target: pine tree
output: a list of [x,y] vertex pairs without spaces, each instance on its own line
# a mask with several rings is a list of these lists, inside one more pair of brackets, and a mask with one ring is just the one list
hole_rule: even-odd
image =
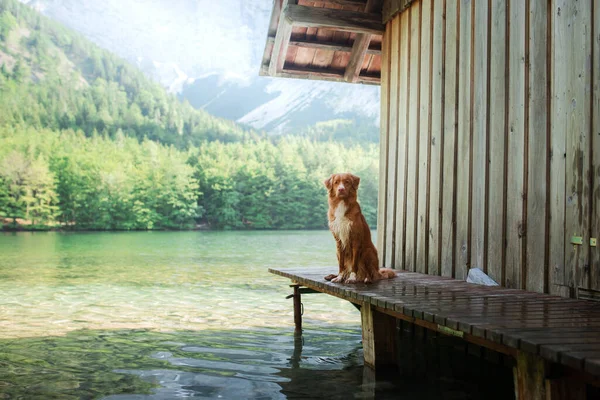
[[26,206],[25,218],[32,221],[32,225],[41,224],[47,225],[53,224],[58,215],[58,209],[57,205],[58,201],[54,176],[49,170],[47,162],[41,157],[30,162],[25,177],[25,187],[23,199]]
[[19,60],[18,60],[13,68],[12,75],[12,79],[19,83],[21,83],[25,82],[27,78],[31,75],[31,71],[29,67],[19,58]]

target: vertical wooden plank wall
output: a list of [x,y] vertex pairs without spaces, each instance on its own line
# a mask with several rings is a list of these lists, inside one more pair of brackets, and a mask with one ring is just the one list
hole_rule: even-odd
[[[440,226],[442,232],[441,255],[441,276],[454,276],[455,206],[456,144],[457,110],[455,106],[457,102],[457,74],[458,58],[457,54],[458,32],[458,2],[450,0],[445,0],[443,5],[445,9],[445,39],[442,45],[445,49],[444,105],[443,110],[444,116],[442,142],[442,153],[441,184],[439,189],[431,188],[432,192],[436,190],[441,190],[442,216]],[[435,0],[435,7],[440,7],[440,0]]]
[[[590,272],[590,253],[599,251],[589,246],[590,233],[596,238],[598,232],[590,232],[590,201],[591,177],[590,171],[592,106],[591,99],[592,54],[591,43],[593,27],[592,22],[592,1],[579,1],[579,2],[556,0],[552,8],[553,46],[551,79],[552,83],[551,113],[553,120],[551,128],[551,155],[553,166],[561,168],[551,172],[551,182],[557,180],[557,187],[551,186],[551,227],[553,235],[552,246],[557,246],[551,255],[551,263],[553,267],[553,281],[549,291],[565,294],[577,295],[579,287],[588,288]],[[570,239],[575,236],[582,237],[582,245],[572,244]],[[564,229],[562,238],[560,228],[555,225],[556,221],[564,223]],[[557,248],[562,244],[562,251]]]
[[508,105],[507,109],[508,119],[508,142],[506,158],[507,170],[507,185],[505,189],[507,193],[506,249],[505,266],[505,283],[507,287],[519,288],[523,287],[522,272],[522,256],[525,227],[523,203],[527,196],[523,181],[525,163],[528,162],[524,156],[525,138],[526,133],[525,128],[526,101],[525,96],[526,69],[525,50],[526,18],[528,14],[525,0],[510,0],[508,9],[509,27],[507,32],[508,52]]
[[562,31],[556,33],[568,33],[572,44],[559,55],[567,68],[561,71],[567,75],[566,95],[568,102],[565,112],[565,124],[563,128],[566,133],[566,205],[565,209],[566,265],[565,283],[572,288],[587,287],[589,274],[589,244],[580,246],[569,243],[572,236],[580,236],[589,241],[589,235],[585,234],[589,227],[589,194],[585,193],[589,188],[591,108],[591,2],[587,1],[570,2],[556,14],[556,27]]
[[430,104],[430,115],[429,128],[430,132],[429,183],[429,206],[429,220],[425,227],[428,239],[427,246],[428,255],[427,260],[427,274],[437,275],[441,273],[440,263],[441,239],[441,230],[440,226],[442,205],[441,176],[443,136],[444,127],[443,123],[444,117],[444,63],[445,49],[443,45],[445,34],[445,8],[440,0],[431,0],[432,20],[431,55],[432,59],[431,63]]
[[471,199],[471,244],[470,265],[478,266],[487,273],[487,263],[485,259],[485,243],[487,239],[486,220],[486,207],[487,203],[486,186],[488,179],[488,165],[487,161],[489,157],[487,149],[488,137],[488,121],[489,103],[488,98],[489,82],[488,77],[490,65],[488,61],[489,30],[490,26],[489,19],[490,15],[488,1],[474,1],[473,12],[473,38],[472,71],[473,81],[472,88],[473,92],[471,108],[472,112],[472,164],[470,170],[472,186]]
[[458,87],[458,100],[456,106],[458,110],[458,115],[456,161],[456,183],[455,188],[456,206],[455,277],[465,279],[468,271],[470,250],[469,225],[470,211],[470,175],[471,167],[470,160],[471,128],[472,68],[472,28],[473,24],[472,15],[472,6],[476,0],[459,0],[458,5],[458,69],[457,73]]
[[488,176],[487,231],[487,241],[484,248],[487,253],[487,268],[487,273],[497,282],[505,282],[505,255],[504,248],[506,241],[506,189],[506,163],[505,150],[507,143],[507,121],[506,104],[508,98],[506,94],[508,82],[506,78],[508,49],[507,42],[507,2],[492,1],[490,12],[489,81],[489,102],[494,104],[489,104],[488,125],[489,151],[487,162],[489,172]]
[[[381,173],[381,188],[378,244],[383,265],[425,273],[465,278],[470,267],[479,267],[504,286],[573,297],[581,289],[600,290],[600,247],[591,247],[590,238],[600,239],[600,6],[592,0],[418,0],[388,23],[383,43]],[[572,245],[571,236],[582,236],[583,245]]]
[[416,220],[418,215],[417,206],[419,198],[418,187],[419,138],[420,122],[419,115],[420,93],[420,32],[421,2],[416,2],[409,10],[409,35],[408,39],[409,45],[408,60],[408,91],[406,95],[408,99],[407,138],[406,156],[407,160],[406,175],[406,198],[405,255],[404,264],[406,268],[412,271],[416,271],[416,252],[417,248],[416,233]]
[[[591,224],[590,233],[594,237],[600,242],[600,62],[592,62],[592,121],[591,144],[592,149],[591,166],[591,213],[590,220]],[[600,290],[600,246],[598,242],[596,247],[590,247],[590,288],[596,290]],[[600,55],[600,5],[592,3],[593,12],[592,35],[593,40],[592,47],[592,60],[597,60]]]
[[563,296],[569,296],[570,292],[565,282],[565,247],[568,239],[565,234],[565,203],[566,153],[566,113],[569,101],[567,97],[566,89],[568,78],[566,71],[568,60],[563,60],[563,64],[555,62],[561,57],[561,53],[571,46],[572,39],[569,37],[564,18],[559,18],[558,11],[564,9],[569,0],[554,0],[551,11],[551,33],[550,37],[551,81],[550,117],[551,121],[550,132],[550,182],[549,239],[550,243],[549,248],[549,292]]
[[[397,107],[399,85],[396,72],[398,68],[399,58],[398,46],[399,40],[392,40],[387,45],[390,50],[390,53],[386,60],[390,66],[390,71],[387,75],[387,80],[389,84],[387,91],[388,101],[389,107],[388,112],[387,129],[389,134],[386,141],[387,145],[387,152],[386,156],[388,165],[392,166],[396,163],[398,151],[401,147],[397,141],[398,121],[399,113]],[[396,229],[395,224],[396,214],[396,185],[402,182],[397,182],[396,168],[388,168],[385,180],[387,181],[386,207],[385,240],[385,251],[384,256],[380,258],[385,260],[385,265],[394,265],[395,262],[393,248]],[[389,30],[393,38],[399,36],[399,21],[395,20],[388,24],[386,35]]]
[[432,27],[431,10],[432,0],[422,0],[421,5],[420,28],[420,60],[419,64],[420,78],[419,112],[418,167],[418,179],[417,194],[418,192],[416,231],[416,257],[415,268],[417,272],[428,273],[428,239],[427,228],[429,215],[428,211],[429,197],[428,183],[429,177],[430,129],[429,125],[431,121],[430,111],[431,77],[431,39]]
[[550,95],[549,85],[548,60],[548,0],[529,0],[529,11],[527,15],[527,34],[529,41],[526,45],[526,51],[528,64],[527,77],[527,107],[526,140],[527,176],[525,182],[527,189],[526,213],[527,219],[524,267],[524,284],[529,290],[544,292],[548,290],[548,274],[546,268],[548,264],[547,252],[548,192],[548,154],[549,116],[548,110]]
[[399,114],[398,128],[397,132],[398,140],[397,164],[388,166],[395,169],[397,177],[396,194],[396,210],[397,216],[395,222],[396,228],[394,244],[395,242],[394,254],[397,261],[394,265],[403,265],[404,255],[406,217],[406,163],[407,157],[406,153],[407,145],[407,120],[404,116],[408,114],[408,99],[407,95],[409,64],[409,25],[410,17],[409,13],[404,13],[397,19],[400,25],[400,37],[405,38],[399,41],[398,55],[401,60],[397,71],[399,84],[398,91],[398,100],[396,109]]
[[393,21],[387,24],[386,30],[382,39],[382,45],[383,49],[382,54],[381,83],[381,96],[380,127],[381,131],[380,138],[380,155],[379,172],[380,170],[379,184],[377,229],[377,240],[376,244],[379,251],[379,266],[392,265],[386,257],[388,230],[387,232],[389,213],[387,208],[388,186],[388,170],[389,134],[390,130],[389,126],[390,112],[390,58],[391,53],[390,48],[392,42],[390,39],[392,32],[391,28]]

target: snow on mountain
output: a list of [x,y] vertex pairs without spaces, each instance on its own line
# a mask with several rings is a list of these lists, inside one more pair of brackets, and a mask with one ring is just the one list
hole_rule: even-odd
[[185,72],[181,70],[177,64],[171,63],[162,63],[155,61],[152,63],[154,69],[159,76],[164,78],[160,81],[165,84],[169,92],[176,93],[180,93],[183,89],[184,85],[188,84],[193,83],[195,79],[188,76]]
[[236,120],[259,129],[280,132],[301,129],[316,122],[341,118],[371,120],[375,130],[379,116],[379,87],[259,77],[258,72],[263,52],[272,0],[152,0],[20,0],[46,15],[80,32],[92,41],[137,65],[146,73],[158,80],[171,92],[177,93],[195,106],[203,108],[216,115]]
[[[334,110],[333,117],[327,112],[325,118],[316,116],[311,119],[317,122],[330,119],[338,118],[343,114],[361,113],[365,116],[377,121],[379,117],[379,110],[378,93],[376,88],[370,87],[366,88],[358,85],[339,84],[297,80],[270,79],[270,83],[265,88],[265,93],[278,93],[278,96],[271,100],[258,106],[250,112],[239,118],[239,122],[248,124],[261,129],[269,129],[269,125],[274,121],[280,121],[273,129],[280,131],[285,130],[289,123],[288,116],[293,113],[303,113],[320,100],[324,101],[325,109]],[[324,111],[320,108],[319,113]]]

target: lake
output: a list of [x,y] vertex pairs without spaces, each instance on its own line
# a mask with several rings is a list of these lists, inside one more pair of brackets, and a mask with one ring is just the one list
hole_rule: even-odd
[[436,377],[433,384],[398,374],[375,380],[364,378],[370,372],[363,367],[359,312],[347,302],[322,294],[304,295],[303,338],[294,338],[292,300],[284,298],[291,293],[288,280],[268,274],[268,267],[336,266],[335,246],[330,232],[133,232],[109,233],[0,233],[0,399],[171,399],[176,398],[267,399],[300,399],[399,398],[412,399],[433,398],[466,399],[485,394],[486,398],[498,398],[503,392],[483,389],[467,379]]

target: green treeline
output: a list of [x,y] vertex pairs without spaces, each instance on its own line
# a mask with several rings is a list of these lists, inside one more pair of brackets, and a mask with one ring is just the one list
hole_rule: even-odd
[[[346,145],[323,140],[341,139],[352,131],[345,121],[322,124],[298,137],[269,138],[226,120],[214,117],[179,101],[128,63],[94,45],[79,35],[46,18],[15,0],[0,0],[0,227],[34,229],[83,229],[106,230],[211,228],[216,229],[317,229],[326,227],[326,191],[321,182],[333,172],[349,171],[361,176],[360,202],[369,224],[375,228],[377,200],[377,146],[368,144],[352,145],[353,140],[344,141]],[[366,137],[355,135],[360,143]]]
[[322,182],[331,172],[351,170],[363,178],[359,194],[364,214],[371,226],[375,227],[377,199],[377,147],[348,147],[332,143],[317,143],[293,137],[282,139],[276,144],[268,140],[226,144],[215,142],[183,151],[148,140],[139,142],[118,132],[114,139],[99,136],[88,138],[80,132],[12,128],[0,128],[0,216],[13,221],[18,218],[32,223],[36,227],[59,227],[63,229],[190,229],[201,223],[216,229],[317,229],[326,227],[327,193]]
[[370,226],[375,227],[377,210],[378,166],[378,149],[375,145],[346,147],[336,143],[317,143],[304,139],[288,137],[275,144],[266,140],[255,143],[241,143],[224,145],[213,143],[191,151],[191,162],[197,172],[196,176],[202,193],[199,203],[205,213],[205,221],[212,226],[221,228],[290,229],[311,229],[327,227],[327,192],[322,182],[333,172],[350,170],[363,178],[359,192],[359,199]]

